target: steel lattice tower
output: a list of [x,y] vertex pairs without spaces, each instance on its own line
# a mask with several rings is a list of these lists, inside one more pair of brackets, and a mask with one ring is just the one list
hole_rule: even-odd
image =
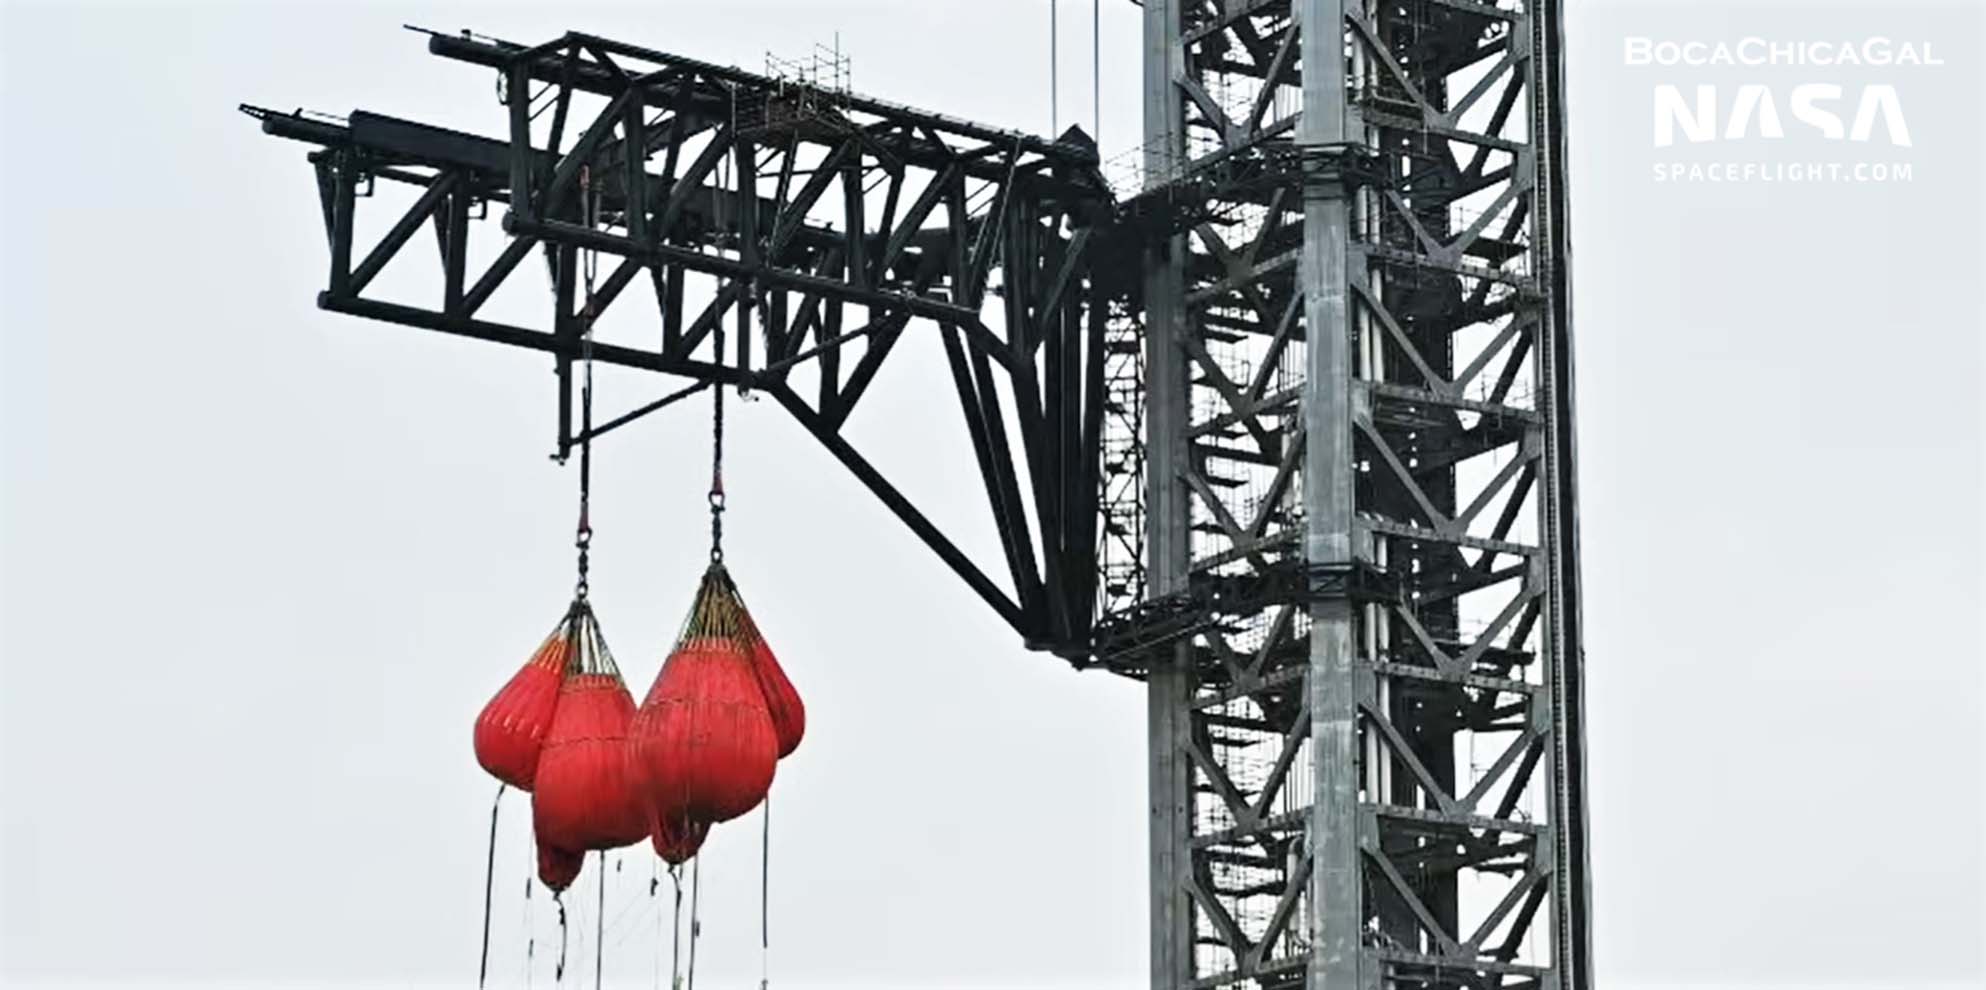
[[[1035,137],[850,93],[838,73],[757,74],[578,32],[530,46],[465,33],[429,35],[431,53],[497,73],[500,138],[365,112],[341,117],[243,107],[268,134],[309,144],[330,254],[322,309],[546,353],[557,376],[557,451],[597,438],[708,387],[749,387],[773,398],[1033,648],[1147,682],[1150,734],[1152,987],[1586,990],[1590,975],[1577,538],[1558,3],[1535,0],[1144,0],[1146,146],[1137,193],[1114,196],[1088,136]],[[956,401],[1002,552],[994,566],[975,560],[859,451],[845,429],[884,362],[915,345],[942,349],[948,380],[929,382],[934,402]],[[592,427],[574,423],[575,366],[584,359],[693,380],[692,384]],[[553,290],[541,326],[497,322],[483,307],[538,252]],[[427,300],[386,299],[373,284],[425,227],[433,228],[437,293]],[[646,316],[645,331],[593,339],[608,310]],[[500,226],[501,251],[481,255],[472,234]]]
[[1146,202],[1190,203],[1194,212],[1146,266],[1149,568],[1153,594],[1205,601],[1214,616],[1149,664],[1153,987],[1590,987],[1580,729],[1580,642],[1557,4],[1452,0],[1145,0]]

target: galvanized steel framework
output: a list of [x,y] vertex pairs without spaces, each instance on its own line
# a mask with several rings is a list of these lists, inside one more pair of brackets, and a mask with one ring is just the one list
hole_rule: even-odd
[[1154,596],[1206,602],[1206,616],[1149,663],[1153,986],[1590,987],[1581,754],[1578,601],[1557,7],[1444,0],[1145,0],[1146,202],[1192,203],[1179,233],[1154,254],[1146,282],[1150,575]]
[[[769,392],[1035,648],[1147,681],[1150,729],[1152,985],[1160,990],[1219,986],[1584,988],[1590,986],[1580,690],[1581,668],[1557,5],[1506,0],[1144,0],[1146,143],[1141,192],[1116,202],[1079,131],[1051,142],[791,79],[771,78],[578,33],[530,47],[466,35],[431,37],[432,52],[498,70],[509,134],[492,139],[359,111],[342,120],[246,108],[268,133],[312,143],[331,262],[323,308],[551,353],[559,376],[559,449],[575,443],[573,363],[582,356],[696,382],[594,428],[597,437],[711,384]],[[984,571],[855,448],[843,428],[883,363],[922,332],[941,345],[1004,560]],[[547,330],[496,322],[478,313],[534,249],[544,254],[554,302]],[[442,290],[432,305],[380,299],[367,288],[426,225],[436,234]],[[653,340],[582,342],[593,323],[638,283],[652,285]],[[358,257],[359,206],[379,184],[408,188],[413,201]],[[469,266],[471,223],[501,205],[505,246],[479,274]],[[583,256],[615,259],[597,282]]]

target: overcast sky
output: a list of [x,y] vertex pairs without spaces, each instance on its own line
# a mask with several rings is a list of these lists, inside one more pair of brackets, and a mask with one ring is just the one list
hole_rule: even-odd
[[[0,495],[0,981],[462,983],[474,970],[491,784],[468,751],[475,711],[560,615],[570,588],[571,474],[549,464],[554,392],[543,356],[318,312],[326,254],[304,147],[263,137],[234,105],[373,110],[500,134],[490,74],[431,57],[402,22],[538,42],[575,27],[746,68],[840,35],[861,91],[1031,131],[1048,129],[1046,4],[1013,0],[658,2],[572,9],[456,5],[100,6],[0,3],[0,419],[5,483]],[[1980,5],[1572,4],[1571,133],[1598,963],[1605,985],[1858,983],[1894,988],[1977,982],[1982,911],[1982,302]],[[729,544],[735,572],[809,705],[809,739],[774,788],[772,975],[777,986],[1139,987],[1145,975],[1144,701],[1140,687],[1027,653],[997,618],[773,404],[734,406]],[[1934,39],[1945,67],[1761,78],[1781,91],[1808,80],[1897,86],[1914,146],[1869,154],[1914,165],[1908,184],[1657,184],[1649,123],[1652,85],[1746,82],[1719,69],[1654,71],[1622,65],[1624,36],[1716,41],[1753,33],[1783,39]],[[594,588],[606,635],[639,693],[672,639],[702,563],[704,430],[700,411],[630,426],[599,452]],[[853,423],[858,442],[976,553],[996,554],[936,347],[905,347]],[[720,828],[707,849],[700,977],[716,988],[757,980],[758,818]],[[493,971],[505,985],[524,979],[526,910],[538,936],[536,982],[549,984],[549,904],[520,898],[529,858],[527,804],[506,804]],[[609,978],[647,986],[656,957],[648,856],[629,854],[609,891]],[[1137,143],[1138,14],[1118,0],[1104,9],[1105,155]],[[1088,118],[1088,5],[1065,2],[1064,122]],[[616,409],[656,395],[663,383],[612,375],[602,402]],[[1769,156],[1839,153],[1797,133]]]

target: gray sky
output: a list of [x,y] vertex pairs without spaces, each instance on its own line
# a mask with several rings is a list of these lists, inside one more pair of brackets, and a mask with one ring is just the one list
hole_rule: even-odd
[[[474,713],[558,617],[570,588],[571,475],[548,464],[554,394],[543,357],[317,312],[326,252],[303,147],[262,137],[234,104],[374,110],[495,134],[503,124],[488,74],[430,57],[402,21],[537,42],[574,27],[749,68],[840,34],[862,91],[1010,126],[1047,130],[1045,4],[947,0],[907,4],[809,1],[534,8],[471,5],[0,7],[0,280],[0,464],[0,981],[265,981],[344,985],[461,982],[474,970],[490,784],[468,752]],[[1982,370],[1979,4],[1916,8],[1876,1],[1801,11],[1755,2],[1712,5],[1584,4],[1572,13],[1573,196],[1598,958],[1607,985],[1862,983],[1893,988],[1980,979],[1982,913]],[[728,541],[735,572],[809,704],[810,737],[775,785],[772,972],[776,985],[1136,987],[1146,971],[1143,698],[1138,687],[1025,652],[992,613],[772,404],[734,408]],[[1650,179],[1650,86],[1742,81],[1719,70],[1623,67],[1622,36],[1720,40],[1749,33],[1781,39],[1935,38],[1948,66],[1850,78],[1896,84],[1913,129],[1913,182],[1876,185],[1657,184]],[[598,454],[595,595],[609,641],[640,693],[681,620],[702,559],[702,411],[629,427]],[[977,483],[934,347],[905,348],[853,427],[874,459],[985,555]],[[708,848],[701,975],[719,987],[757,979],[757,818],[722,827]],[[646,856],[631,855],[610,891],[610,973],[645,986],[654,958]],[[1105,8],[1105,154],[1136,143],[1137,12],[1119,0]],[[496,975],[520,978],[529,812],[509,801],[500,851]],[[1088,118],[1087,60],[1065,62],[1064,121]],[[602,404],[616,409],[656,395],[663,383],[609,375]],[[1065,50],[1087,51],[1087,4],[1066,13]],[[556,952],[547,903],[536,901],[539,961]],[[415,271],[387,274],[382,285],[427,285]]]

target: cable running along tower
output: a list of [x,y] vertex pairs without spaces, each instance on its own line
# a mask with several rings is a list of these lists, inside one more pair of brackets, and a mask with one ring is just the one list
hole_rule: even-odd
[[[532,47],[469,34],[430,34],[430,52],[496,73],[495,137],[359,111],[342,118],[244,107],[269,134],[309,143],[330,254],[323,309],[545,352],[556,371],[559,452],[711,387],[747,387],[773,398],[1035,649],[1142,681],[1149,700],[1151,983],[1154,988],[1586,990],[1591,984],[1581,688],[1581,645],[1559,3],[1540,0],[1143,0],[1145,131],[1139,183],[1113,194],[1092,141],[1076,127],[1047,140],[854,94],[843,73],[756,74],[575,32]],[[976,562],[863,455],[844,430],[883,362],[904,347],[937,348],[947,370],[929,400],[959,409],[1001,558]],[[572,415],[582,338],[611,310],[645,329],[592,339],[592,360],[690,380],[581,434]],[[551,312],[541,327],[492,319],[483,308],[534,254],[551,277]],[[390,301],[367,289],[424,229],[432,227],[435,298]],[[501,248],[471,261],[476,225]]]

